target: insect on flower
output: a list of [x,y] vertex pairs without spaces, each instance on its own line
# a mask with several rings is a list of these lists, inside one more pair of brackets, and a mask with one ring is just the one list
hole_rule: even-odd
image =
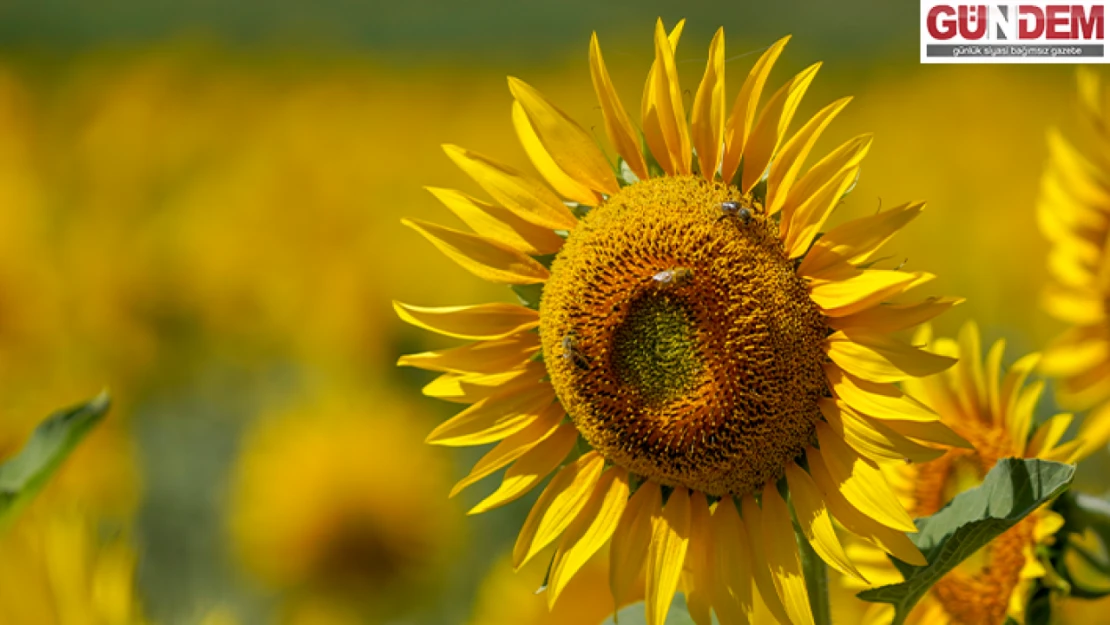
[[733,201],[725,201],[720,204],[720,208],[723,213],[719,219],[724,219],[730,217],[738,218],[744,225],[748,225],[752,219],[752,213],[750,207],[742,206],[739,202]]
[[680,285],[689,282],[693,276],[692,270],[686,267],[676,267],[674,268],[665,270],[658,273],[653,276],[653,280],[663,285]]
[[573,335],[565,335],[562,340],[562,344],[563,352],[560,356],[566,360],[570,360],[579,368],[585,371],[589,370],[589,365],[588,361],[585,357],[578,349],[576,345],[576,341]]

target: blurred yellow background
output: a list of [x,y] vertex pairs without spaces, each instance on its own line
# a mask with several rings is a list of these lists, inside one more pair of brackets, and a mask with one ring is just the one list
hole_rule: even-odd
[[[615,81],[628,103],[636,101],[650,62],[653,19],[691,18],[678,55],[680,72],[690,89],[703,70],[708,37],[719,24],[727,27],[733,91],[758,50],[789,31],[796,34],[772,82],[817,60],[827,61],[797,118],[844,94],[856,98],[823,140],[826,149],[862,131],[877,134],[860,181],[838,220],[917,199],[929,200],[928,211],[891,246],[910,268],[936,272],[932,291],[969,298],[936,325],[946,334],[975,317],[988,340],[1006,336],[1012,355],[1038,349],[1060,329],[1038,309],[1047,246],[1036,229],[1033,212],[1050,124],[1072,129],[1074,70],[1066,66],[921,66],[917,62],[916,6],[874,2],[761,4],[707,3],[682,13],[662,2],[600,8],[580,1],[540,8],[494,1],[473,7],[433,1],[354,6],[335,0],[316,5],[194,2],[176,6],[18,2],[0,9],[0,459],[12,453],[47,412],[111,388],[114,410],[13,531],[0,538],[0,581],[33,568],[25,593],[0,594],[0,604],[26,602],[22,612],[0,610],[0,624],[77,622],[35,598],[77,585],[73,600],[91,624],[142,623],[510,623],[489,589],[504,588],[510,606],[539,606],[540,571],[508,582],[502,557],[532,500],[526,497],[501,514],[467,518],[463,511],[487,494],[480,486],[450,502],[446,492],[478,455],[423,447],[423,435],[452,408],[417,395],[430,376],[393,366],[398,355],[448,345],[400,324],[389,307],[393,298],[425,306],[478,302],[512,295],[472,278],[399,223],[402,215],[448,222],[424,184],[477,191],[438,149],[450,141],[528,169],[511,127],[505,74],[520,75],[590,129],[601,128],[586,62],[589,32],[598,30]],[[49,553],[83,544],[82,573],[50,574]],[[114,571],[106,590],[85,579],[105,565]]]

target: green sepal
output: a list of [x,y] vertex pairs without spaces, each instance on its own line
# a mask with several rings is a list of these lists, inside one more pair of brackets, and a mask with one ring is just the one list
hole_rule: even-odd
[[[566,201],[564,203],[576,218],[580,220],[586,216],[594,207],[576,202]],[[555,233],[565,239],[569,236],[569,231],[563,230],[557,230]]]
[[534,310],[538,310],[541,302],[544,284],[513,285],[509,286],[523,305]]
[[764,177],[758,181],[751,191],[753,202],[763,206],[766,206],[766,200],[768,181],[767,177]]

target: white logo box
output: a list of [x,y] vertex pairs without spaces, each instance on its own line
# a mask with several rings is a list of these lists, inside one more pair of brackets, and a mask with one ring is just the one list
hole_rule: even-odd
[[978,3],[937,0],[921,0],[920,35],[920,58],[922,63],[1110,63],[1110,50],[1106,42],[1107,20],[1110,16],[1105,3],[1088,0],[1073,0],[1069,2]]

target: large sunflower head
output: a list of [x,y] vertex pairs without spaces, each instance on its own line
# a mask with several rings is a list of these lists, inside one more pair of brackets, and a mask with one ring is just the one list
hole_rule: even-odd
[[[959,493],[980,484],[988,471],[1001,459],[1016,457],[1075,462],[1103,443],[1088,425],[1074,440],[1060,444],[1073,419],[1071,414],[1061,413],[1035,425],[1033,413],[1044,388],[1044,381],[1026,382],[1042,356],[1035,353],[1020,358],[1007,369],[1003,364],[1005,343],[1001,339],[992,345],[984,361],[978,327],[970,322],[961,329],[957,340],[942,338],[933,340],[927,327],[919,332],[914,342],[959,359],[957,366],[940,374],[905,382],[907,392],[938,413],[944,422],[971,444],[970,448],[952,448],[934,460],[912,465],[888,464],[882,468],[900,500],[915,518],[932,515]],[[1021,624],[1034,585],[1051,570],[1046,550],[1063,524],[1063,517],[1045,507],[1035,511],[938,581],[911,615],[910,623],[1000,625],[1010,618]],[[852,548],[848,551],[870,565],[864,571],[872,583],[893,583],[901,580],[898,573],[881,552],[868,547]],[[890,622],[892,606],[872,603],[866,622]],[[859,587],[851,580],[845,580],[850,587]]]
[[856,180],[871,136],[854,137],[806,168],[812,147],[849,99],[829,104],[789,134],[796,110],[820,65],[810,66],[762,101],[763,88],[787,38],[763,51],[730,106],[726,97],[724,35],[719,30],[710,45],[709,60],[688,116],[674,62],[683,23],[668,34],[659,22],[654,33],[655,60],[646,80],[638,128],[616,95],[595,36],[590,45],[590,68],[606,132],[619,158],[611,162],[590,134],[531,86],[511,78],[512,121],[540,179],[468,150],[447,145],[446,153],[490,195],[492,203],[454,190],[431,189],[474,233],[406,220],[446,255],[479,277],[513,286],[521,301],[440,308],[396,305],[400,318],[423,329],[476,342],[455,348],[405,356],[399,363],[442,372],[424,393],[470,406],[431,432],[429,443],[451,446],[495,444],[454,492],[507,467],[500,487],[471,511],[484,512],[520,497],[555,472],[525,522],[512,555],[517,568],[554,545],[546,592],[551,604],[589,557],[609,544],[611,588],[618,604],[633,594],[642,569],[649,624],[662,624],[673,594],[681,588],[700,623],[714,610],[723,623],[741,622],[761,598],[781,622],[812,622],[791,514],[818,555],[838,570],[858,575],[835,533],[832,519],[907,562],[924,561],[903,532],[916,530],[876,464],[881,460],[934,458],[939,445],[962,443],[931,411],[904,395],[895,383],[945,370],[954,360],[920,349],[892,334],[927,321],[956,303],[953,299],[900,300],[903,293],[933,277],[927,273],[878,268],[877,250],[922,210],[922,203],[907,204],[818,233]]
[[1046,349],[1040,366],[1043,373],[1057,379],[1057,395],[1061,403],[1078,410],[1105,404],[1095,419],[1110,419],[1110,359],[1110,315],[1106,306],[1110,298],[1110,267],[1107,243],[1110,232],[1110,157],[1106,149],[1110,144],[1110,106],[1096,73],[1082,69],[1079,74],[1080,117],[1084,141],[1070,142],[1054,129],[1048,135],[1050,157],[1042,182],[1041,196],[1037,208],[1038,224],[1052,247],[1047,261],[1051,280],[1044,292],[1043,305],[1049,314],[1071,326]]

